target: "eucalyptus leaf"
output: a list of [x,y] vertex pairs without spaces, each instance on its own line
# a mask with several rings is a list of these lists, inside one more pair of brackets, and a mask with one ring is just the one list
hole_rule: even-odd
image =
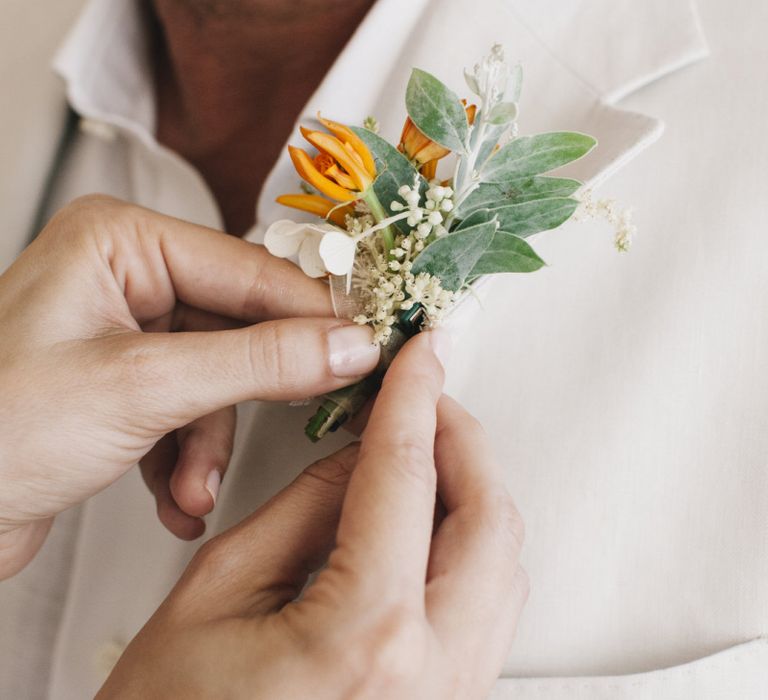
[[473,269],[491,244],[497,228],[496,222],[489,221],[440,238],[428,245],[415,260],[411,271],[415,275],[426,272],[440,279],[444,289],[455,291],[460,289]]
[[408,114],[420,131],[433,141],[453,151],[461,152],[465,150],[468,131],[468,123],[464,107],[458,97],[446,86],[434,76],[422,70],[414,69],[406,89],[406,106]]
[[[417,171],[407,158],[388,142],[368,129],[352,126],[351,128],[363,141],[373,156],[377,171],[377,176],[373,184],[374,192],[387,213],[392,214],[390,207],[393,201],[401,201],[398,191],[400,187],[404,185],[413,186],[415,178],[419,181],[420,192],[424,193],[428,187],[426,180]],[[406,234],[410,229],[406,222],[401,220],[394,224]]]
[[504,183],[481,183],[459,206],[456,211],[456,216],[462,218],[478,208],[489,208],[554,197],[569,197],[581,186],[581,182],[574,179],[543,176],[535,176]]
[[577,200],[567,197],[554,197],[550,198],[505,205],[498,207],[477,209],[473,212],[457,226],[456,231],[472,228],[483,223],[496,219],[499,223],[500,230],[522,237],[527,237],[537,233],[555,228],[569,219],[578,205]]
[[497,183],[515,180],[545,173],[582,157],[595,146],[597,140],[587,135],[575,132],[553,132],[516,138],[503,147],[486,162],[481,171],[481,181],[486,182]]
[[468,277],[473,278],[488,274],[507,273],[534,272],[546,264],[525,240],[517,236],[502,230],[498,230],[491,243],[474,266]]
[[500,125],[507,124],[516,119],[518,112],[517,104],[514,102],[501,102],[494,107],[489,114],[489,123],[496,125]]

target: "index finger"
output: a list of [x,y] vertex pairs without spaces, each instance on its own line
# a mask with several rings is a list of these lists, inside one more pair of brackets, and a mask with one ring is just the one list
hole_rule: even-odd
[[361,584],[366,597],[411,594],[423,602],[425,581],[436,493],[436,480],[433,455],[436,425],[436,407],[442,390],[444,371],[437,354],[450,340],[441,330],[421,334],[407,343],[394,361],[386,376],[363,436],[358,464],[351,478],[338,531],[336,561],[344,556],[343,569],[355,571],[357,587]]
[[106,208],[118,226],[110,232],[110,227],[100,226],[100,231],[110,237],[110,262],[132,313],[138,321],[155,318],[171,310],[178,301],[202,310],[249,322],[296,317],[325,317],[333,315],[327,286],[318,280],[309,278],[291,262],[271,256],[265,248],[219,231],[160,214],[138,206],[107,198],[91,197],[85,202],[88,206]]

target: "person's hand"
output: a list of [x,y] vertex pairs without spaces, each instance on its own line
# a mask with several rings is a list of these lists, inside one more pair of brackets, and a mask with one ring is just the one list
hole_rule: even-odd
[[[316,699],[472,700],[485,697],[499,674],[527,593],[527,577],[518,564],[523,528],[481,426],[454,401],[441,395],[443,371],[431,348],[436,334],[427,332],[410,341],[396,358],[385,379],[359,448],[355,444],[309,467],[296,481],[238,526],[204,544],[172,592],[122,656],[97,698],[238,698],[279,700]],[[325,568],[299,598],[309,574],[321,565],[332,548]]]
[[218,483],[229,461],[234,423],[234,404],[248,399],[288,400],[321,394],[358,380],[377,365],[378,349],[372,345],[370,330],[332,317],[327,286],[306,276],[291,263],[271,257],[262,247],[105,197],[90,197],[78,200],[54,217],[38,238],[0,278],[0,579],[18,571],[40,547],[53,516],[106,487],[143,458],[143,475],[156,497],[160,519],[177,535],[190,539],[203,533],[202,516],[213,508]]

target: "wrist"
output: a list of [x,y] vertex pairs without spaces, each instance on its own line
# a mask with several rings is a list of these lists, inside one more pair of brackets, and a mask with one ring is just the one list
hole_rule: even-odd
[[53,521],[53,517],[13,527],[5,525],[0,530],[0,580],[7,579],[21,571],[35,556],[44,542]]

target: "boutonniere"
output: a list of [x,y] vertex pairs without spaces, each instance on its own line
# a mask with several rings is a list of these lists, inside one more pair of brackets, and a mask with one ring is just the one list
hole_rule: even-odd
[[491,274],[533,272],[545,264],[528,241],[535,234],[557,228],[573,216],[604,216],[617,227],[616,247],[626,251],[634,230],[630,215],[609,201],[592,201],[578,180],[546,174],[586,155],[597,145],[594,137],[565,131],[519,136],[516,122],[522,79],[521,66],[509,66],[499,45],[464,77],[473,99],[464,101],[433,75],[414,69],[405,96],[407,119],[396,147],[380,136],[374,118],[359,127],[345,125],[317,116],[322,129],[300,129],[315,153],[291,146],[290,157],[303,182],[305,192],[278,196],[279,203],[319,216],[318,223],[275,222],[267,229],[264,244],[271,253],[282,258],[297,255],[300,268],[311,277],[328,277],[336,313],[373,327],[374,341],[383,347],[380,371],[357,385],[327,395],[306,428],[312,441],[337,428],[363,405],[377,388],[384,370],[407,339],[421,330],[439,325],[478,279]]

